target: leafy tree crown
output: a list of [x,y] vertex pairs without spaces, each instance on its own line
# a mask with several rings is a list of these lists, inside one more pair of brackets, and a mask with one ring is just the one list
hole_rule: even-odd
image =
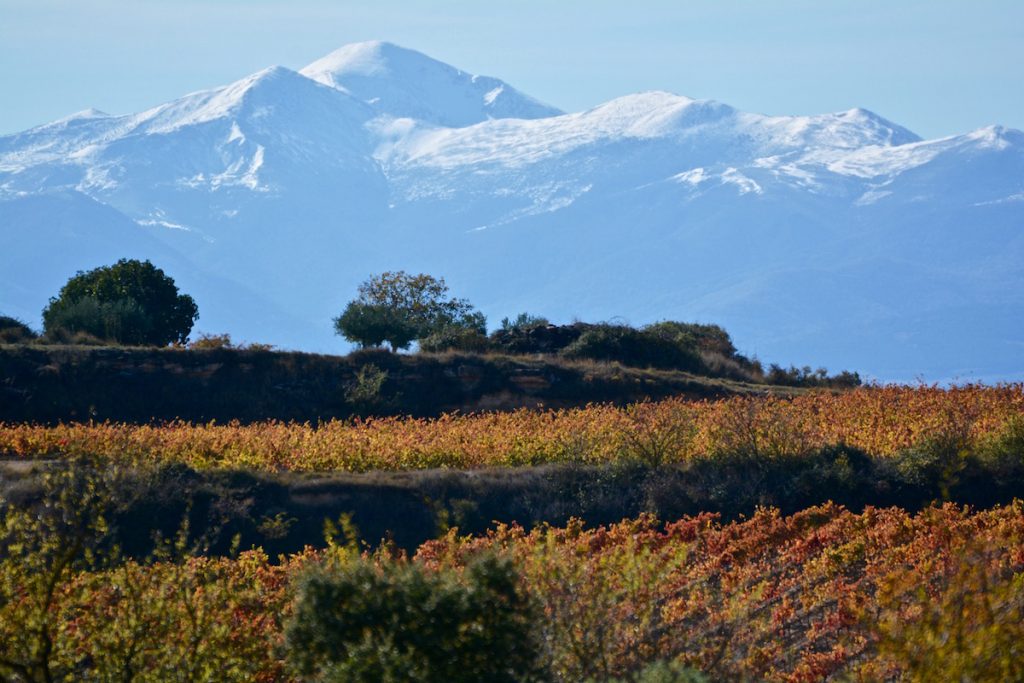
[[412,342],[450,328],[463,328],[479,331],[482,335],[486,330],[486,319],[467,300],[450,297],[448,287],[443,278],[436,278],[427,274],[411,274],[404,271],[389,271],[370,277],[359,286],[357,298],[349,303],[343,313],[334,320],[336,331],[346,338],[363,346],[378,346],[387,341],[394,349],[408,347]]
[[58,328],[73,332],[83,331],[101,338],[111,339],[121,343],[164,346],[170,343],[185,343],[198,315],[198,309],[193,298],[186,294],[180,294],[174,280],[147,260],[122,259],[113,265],[78,273],[69,280],[43,311],[44,328],[48,333]]

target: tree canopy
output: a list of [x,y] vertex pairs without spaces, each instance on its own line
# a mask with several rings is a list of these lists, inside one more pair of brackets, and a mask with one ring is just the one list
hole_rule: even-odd
[[72,333],[84,332],[99,338],[126,344],[164,346],[171,343],[185,343],[199,314],[196,303],[188,294],[180,294],[174,280],[147,260],[121,259],[116,264],[78,273],[69,280],[43,311],[44,329],[48,334],[60,329]]
[[334,321],[337,333],[362,346],[379,346],[386,342],[394,349],[407,348],[412,342],[451,328],[469,329],[484,333],[486,329],[486,320],[467,300],[450,297],[448,287],[443,278],[438,278],[425,274],[411,274],[404,271],[390,271],[370,277],[359,286],[357,296]]

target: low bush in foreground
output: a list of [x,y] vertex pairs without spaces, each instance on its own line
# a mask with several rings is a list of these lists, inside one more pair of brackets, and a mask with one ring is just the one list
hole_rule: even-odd
[[535,621],[541,617],[510,559],[485,555],[474,559],[462,570],[447,569],[429,570],[419,563],[393,561],[380,554],[372,562],[350,553],[328,553],[326,560],[304,571],[296,581],[296,602],[286,630],[287,651],[296,672],[311,679],[357,683],[402,683],[408,681],[523,683],[543,680],[539,645],[534,636]]

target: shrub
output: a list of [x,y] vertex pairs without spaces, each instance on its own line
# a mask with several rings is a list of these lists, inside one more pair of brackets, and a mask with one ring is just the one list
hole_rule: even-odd
[[229,334],[201,334],[199,338],[189,343],[188,348],[194,350],[235,349]]
[[[632,680],[638,683],[706,683],[707,679],[699,672],[691,668],[673,662],[657,661],[646,666],[636,675],[635,679],[630,679],[617,678],[600,682],[604,683],[627,683]],[[589,683],[598,683],[596,680]]]
[[346,385],[344,393],[346,402],[358,413],[370,412],[387,408],[388,404],[383,395],[383,388],[388,378],[388,372],[369,362],[358,369],[353,380]]
[[432,352],[440,352],[452,350],[474,353],[482,353],[490,350],[491,346],[488,338],[476,329],[460,327],[447,327],[420,340],[419,347],[421,351]]
[[57,340],[72,340],[76,334],[85,334],[97,339],[115,341],[131,344],[141,344],[148,333],[148,323],[144,311],[134,301],[127,299],[105,302],[91,296],[86,296],[49,309],[44,315],[44,322],[48,337]]
[[203,334],[197,339],[188,344],[187,348],[191,350],[217,350],[221,349],[245,351],[264,352],[272,351],[275,347],[270,344],[252,342],[248,343],[235,344],[228,333],[222,334]]
[[23,343],[31,341],[37,338],[38,334],[22,321],[11,317],[0,315],[0,343]]
[[976,455],[986,468],[999,474],[1001,479],[1006,479],[1019,473],[1024,467],[1024,415],[1017,415],[1010,418],[1001,429],[985,437],[981,442],[976,450]]
[[558,353],[577,340],[591,326],[583,323],[559,326],[551,325],[510,323],[507,329],[503,320],[503,326],[490,335],[490,343],[495,348],[508,353]]
[[472,563],[463,571],[452,569],[428,570],[418,563],[361,557],[351,550],[335,562],[329,561],[310,570],[299,579],[294,613],[285,628],[288,657],[298,675],[318,680],[376,683],[395,683],[413,681],[457,683],[538,681],[539,648],[533,633],[533,622],[538,616],[511,561],[488,555]]
[[49,337],[57,329],[72,333],[80,332],[126,344],[165,346],[172,343],[185,343],[198,315],[196,304],[190,296],[179,293],[173,279],[147,261],[122,259],[112,266],[102,267],[86,272],[79,272],[66,283],[57,297],[52,298],[43,312],[44,329]]
[[652,336],[672,341],[683,347],[701,351],[715,353],[727,358],[737,355],[737,351],[728,333],[721,326],[710,324],[686,323],[675,321],[663,321],[643,327],[643,331]]
[[826,368],[819,368],[813,371],[809,365],[799,368],[791,366],[787,369],[772,363],[765,378],[766,382],[785,386],[804,387],[823,387],[852,388],[861,385],[861,379],[858,373],[854,372],[844,371],[834,376],[829,376]]
[[688,348],[669,338],[655,334],[649,334],[627,326],[615,325],[595,325],[584,331],[578,339],[560,352],[567,357],[621,362],[625,365],[686,370],[698,370],[701,366],[700,358],[692,348]]
[[41,339],[44,343],[55,344],[63,344],[79,346],[101,346],[111,344],[110,340],[98,337],[85,331],[81,331],[71,332],[63,328],[55,328],[44,335]]
[[714,352],[701,351],[700,356],[706,375],[717,377],[722,377],[751,382],[764,382],[764,372],[759,360],[750,360],[741,355],[733,357],[726,357]]
[[546,318],[539,316],[533,316],[525,312],[519,314],[513,319],[506,317],[502,319],[500,329],[505,332],[527,330],[538,327],[547,327],[550,323]]

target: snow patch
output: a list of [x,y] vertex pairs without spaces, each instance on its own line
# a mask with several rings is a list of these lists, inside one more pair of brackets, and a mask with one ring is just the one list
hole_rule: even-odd
[[[497,98],[501,95],[504,90],[504,85],[499,85],[499,86],[489,91],[484,95],[483,100],[488,106],[492,106]],[[475,76],[474,81],[475,83]]]
[[87,167],[85,175],[77,185],[75,189],[88,195],[91,192],[104,192],[113,190],[119,187],[119,182],[111,173],[118,169],[111,165],[96,165]]
[[720,176],[723,184],[731,184],[738,187],[740,196],[750,193],[760,195],[764,194],[763,189],[756,181],[741,173],[737,168],[729,167]]
[[858,206],[865,206],[877,203],[880,200],[893,194],[892,191],[884,190],[876,190],[872,189],[862,194],[854,203]]
[[155,219],[143,219],[134,221],[139,225],[149,227],[160,227],[175,230],[179,230],[188,232],[192,232],[192,229],[181,224],[165,220],[153,218]]
[[693,186],[697,186],[708,179],[704,167],[689,170],[672,176],[671,179],[677,182],[689,184]]
[[233,121],[232,123],[230,132],[226,142],[229,143],[237,141],[241,142],[245,142],[246,138],[239,128],[237,121]]
[[974,203],[973,206],[983,206],[1007,204],[1020,202],[1024,202],[1024,192],[1019,192],[1000,199],[993,200]]
[[266,190],[261,187],[258,176],[258,172],[263,165],[264,161],[264,154],[265,148],[259,144],[246,172],[241,179],[241,184],[253,190]]

